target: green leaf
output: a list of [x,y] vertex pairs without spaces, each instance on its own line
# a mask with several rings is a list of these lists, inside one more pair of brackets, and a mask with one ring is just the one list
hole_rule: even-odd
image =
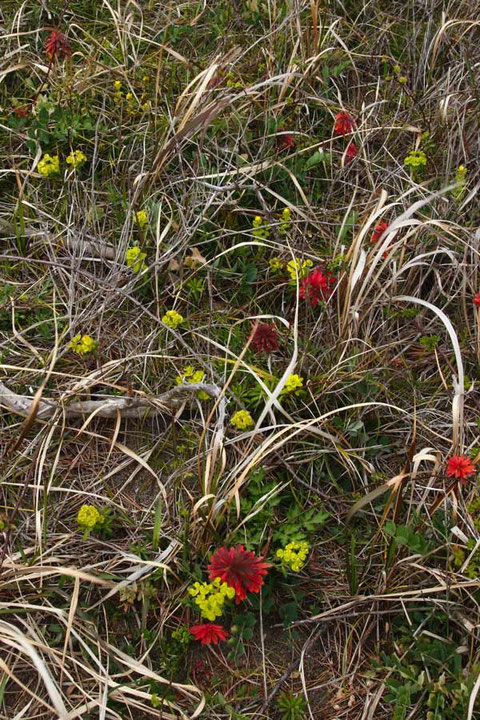
[[396,526],[395,522],[391,521],[389,521],[384,524],[383,528],[385,533],[390,536],[394,537],[396,533]]
[[325,161],[326,157],[326,153],[322,150],[318,150],[305,162],[305,170],[308,170],[316,166]]

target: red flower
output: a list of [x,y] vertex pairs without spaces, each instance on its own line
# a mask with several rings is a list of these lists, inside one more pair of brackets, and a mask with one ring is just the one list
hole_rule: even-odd
[[27,117],[30,111],[31,107],[32,106],[26,105],[24,106],[18,106],[14,108],[13,113],[14,113],[16,117],[20,117],[22,118]]
[[479,305],[480,307],[480,293],[476,293],[473,300],[474,305],[478,307]]
[[55,58],[63,59],[63,58],[72,56],[72,49],[68,38],[62,33],[56,31],[52,31],[46,42],[45,51],[51,61]]
[[299,293],[301,298],[310,300],[313,307],[317,306],[319,300],[326,299],[330,296],[333,291],[332,285],[336,282],[336,278],[329,271],[323,272],[321,268],[317,268],[311,272],[304,278],[300,281]]
[[253,552],[244,549],[243,544],[229,549],[222,547],[215,552],[208,567],[210,579],[219,578],[235,589],[235,600],[237,604],[246,598],[246,591],[258,593],[264,582],[263,578],[267,575],[270,564],[255,556]]
[[371,238],[373,243],[376,243],[380,238],[383,233],[388,229],[389,225],[386,221],[381,221],[376,225],[373,233]]
[[350,142],[346,150],[346,156],[345,163],[347,164],[351,162],[358,154],[358,149],[356,145],[352,142]]
[[289,134],[285,134],[283,135],[278,135],[276,139],[277,143],[278,150],[290,150],[295,148],[295,143],[293,135]]
[[335,117],[334,130],[336,134],[340,134],[344,136],[348,133],[353,131],[355,127],[355,120],[347,111],[343,111],[338,113]]
[[475,468],[471,459],[464,455],[455,455],[448,459],[447,468],[447,473],[448,477],[454,477],[458,479],[463,483],[472,475],[475,473]]
[[216,645],[220,641],[224,641],[229,637],[229,633],[221,626],[216,624],[210,624],[198,624],[189,628],[189,632],[194,636],[196,640],[200,640],[202,645],[206,645],[212,643]]
[[279,347],[277,330],[274,324],[264,323],[252,323],[252,330],[253,336],[251,342],[251,346],[255,351],[259,353],[263,352],[268,353],[278,350]]

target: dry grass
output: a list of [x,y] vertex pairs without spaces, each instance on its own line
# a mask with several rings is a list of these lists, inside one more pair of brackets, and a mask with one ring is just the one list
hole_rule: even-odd
[[[478,8],[468,2],[332,3],[271,0],[248,2],[27,3],[5,0],[0,11],[0,186],[0,376],[1,434],[0,720],[55,718],[347,718],[351,720],[480,717],[475,701],[479,687],[480,555],[477,481],[459,485],[446,478],[446,459],[455,452],[476,455],[479,442],[477,377],[480,359],[480,316],[471,299],[480,287],[478,226],[480,75]],[[312,546],[307,567],[294,579],[274,570],[264,593],[244,609],[257,621],[243,655],[233,659],[228,648],[181,647],[171,632],[197,621],[185,593],[217,546],[242,543],[273,558],[297,508],[296,522]],[[308,259],[335,272],[337,288],[328,301],[313,309],[284,272],[273,273],[268,260]],[[113,534],[82,537],[75,519],[83,503],[110,509]],[[269,356],[255,354],[248,342],[252,321],[275,322],[281,349]],[[46,37],[55,26],[69,34],[73,57],[49,63],[43,49]],[[299,716],[282,716],[277,700],[285,689],[304,696],[305,705]],[[345,108],[356,118],[356,130],[345,139],[332,134],[334,115]],[[37,163],[45,152],[61,155],[61,177],[42,178]],[[77,333],[87,333],[99,344],[95,353],[78,357],[67,346]],[[189,364],[204,371],[203,384],[180,390],[174,380]],[[253,431],[237,432],[228,424],[234,411],[249,408],[256,422]],[[428,157],[424,173],[412,175],[402,161],[411,150],[422,148]],[[147,253],[145,269],[135,274],[125,263],[125,252],[136,243]],[[305,389],[296,397],[282,393],[292,372],[304,377]],[[69,151],[79,148],[87,155],[86,165],[75,171],[64,164]],[[161,318],[173,308],[186,319],[178,329],[169,328]],[[392,541],[392,520],[418,539]],[[269,227],[268,237],[257,237],[251,225],[258,214]],[[467,166],[467,185],[461,193],[454,182],[459,165]],[[329,514],[321,524],[302,525],[310,511]],[[134,223],[134,214],[145,208],[150,220],[144,230]],[[390,226],[375,245],[370,238],[381,219]],[[344,151],[352,137],[360,152],[350,164]],[[409,697],[395,695],[394,679],[411,688]],[[292,218],[285,233],[280,215],[287,206]],[[194,391],[204,388],[212,399],[199,401]],[[116,99],[114,81],[121,81],[122,100]]]

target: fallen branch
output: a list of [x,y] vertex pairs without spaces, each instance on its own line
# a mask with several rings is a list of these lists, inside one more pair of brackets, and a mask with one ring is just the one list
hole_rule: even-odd
[[[95,239],[85,239],[72,235],[64,239],[57,236],[41,230],[36,230],[26,227],[23,231],[22,236],[29,238],[33,238],[37,237],[42,238],[49,244],[62,244],[74,252],[114,261],[116,252],[115,248],[111,245]],[[16,237],[16,232],[14,225],[0,217],[0,235]]]
[[[62,412],[67,418],[85,416],[92,414],[102,418],[116,418],[119,411],[123,417],[139,419],[147,415],[153,415],[161,413],[168,409],[174,409],[179,407],[187,396],[198,391],[202,391],[215,398],[220,396],[221,390],[217,385],[200,382],[196,383],[179,385],[154,398],[123,396],[125,397],[110,397],[100,400],[93,400],[67,403],[46,399],[40,401],[36,418],[40,420],[52,417],[58,411]],[[14,413],[27,416],[31,408],[33,401],[32,397],[17,394],[10,390],[7,386],[0,382],[0,407]],[[224,397],[220,401],[219,414],[223,419],[224,413]]]

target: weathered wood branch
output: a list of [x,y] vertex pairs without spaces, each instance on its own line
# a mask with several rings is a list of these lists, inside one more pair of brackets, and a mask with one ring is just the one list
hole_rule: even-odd
[[[62,412],[67,418],[87,416],[93,413],[98,417],[105,418],[116,418],[119,411],[124,418],[141,418],[147,415],[155,415],[170,409],[178,408],[187,396],[198,391],[203,391],[212,397],[219,398],[221,390],[217,385],[202,382],[196,383],[179,385],[154,398],[136,397],[110,397],[100,400],[91,400],[66,403],[48,399],[41,399],[36,417],[38,419],[47,419],[51,417],[58,411]],[[15,393],[8,388],[4,383],[0,382],[0,407],[14,413],[27,416],[33,403],[33,398]],[[223,404],[220,413],[223,419],[224,410]]]
[[[30,238],[39,237],[52,244],[62,243],[71,250],[79,253],[109,260],[115,260],[116,249],[111,245],[95,239],[85,239],[72,235],[64,239],[45,231],[32,229],[27,227],[23,232],[23,236]],[[9,222],[0,217],[0,235],[16,237],[16,232],[15,227]]]

